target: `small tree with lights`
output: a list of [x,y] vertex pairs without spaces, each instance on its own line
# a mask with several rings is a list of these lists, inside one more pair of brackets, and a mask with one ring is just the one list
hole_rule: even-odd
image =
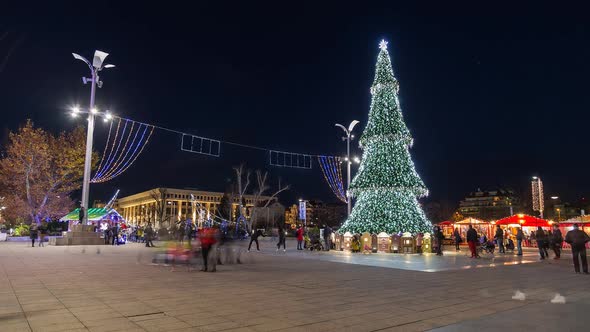
[[427,219],[417,199],[428,194],[427,189],[417,173],[408,150],[412,143],[412,137],[403,120],[398,97],[399,86],[393,72],[386,42],[381,40],[374,81],[371,88],[372,100],[367,124],[360,140],[363,156],[360,167],[350,186],[350,194],[356,197],[356,202],[351,214],[342,227],[340,231],[356,233],[368,232],[373,233],[385,232],[390,234],[400,232],[428,232],[432,225]]

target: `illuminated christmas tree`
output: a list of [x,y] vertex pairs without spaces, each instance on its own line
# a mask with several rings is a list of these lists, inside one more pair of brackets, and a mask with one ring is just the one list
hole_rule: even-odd
[[390,234],[400,232],[428,232],[431,226],[418,202],[418,197],[426,196],[428,191],[415,169],[409,151],[412,141],[410,133],[403,120],[398,97],[399,84],[394,76],[387,48],[387,42],[381,40],[374,81],[371,88],[372,100],[367,125],[360,140],[363,156],[360,167],[350,186],[350,192],[356,199],[356,203],[349,217],[342,227],[341,232],[361,233],[366,232],[374,233],[385,232]]

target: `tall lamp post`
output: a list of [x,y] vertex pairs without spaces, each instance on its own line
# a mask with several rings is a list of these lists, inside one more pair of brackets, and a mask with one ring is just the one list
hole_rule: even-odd
[[[90,70],[91,74],[91,78],[83,77],[82,80],[84,84],[91,83],[91,88],[90,103],[88,111],[88,122],[86,146],[84,170],[82,194],[81,206],[80,207],[81,211],[80,216],[84,218],[80,220],[81,225],[87,223],[88,219],[88,209],[89,193],[91,166],[94,123],[95,115],[99,114],[95,107],[95,95],[96,85],[100,88],[102,87],[102,83],[99,79],[98,72],[105,68],[111,68],[116,66],[109,63],[103,66],[104,61],[108,55],[108,53],[96,50],[91,65],[90,61],[76,53],[72,53],[75,59],[85,62]],[[80,112],[79,108],[76,107],[72,109],[73,116]],[[107,113],[105,119],[110,119],[111,116]]]
[[354,128],[360,121],[354,120],[349,124],[348,128],[343,125],[339,124],[335,124],[335,126],[340,127],[344,131],[346,136],[342,137],[342,140],[347,142],[347,155],[346,159],[347,163],[347,190],[346,194],[347,198],[347,206],[348,216],[351,212],[351,196],[349,192],[350,188],[351,178],[351,164],[352,162],[350,156],[350,141],[355,138],[353,134],[352,136],[352,132]]

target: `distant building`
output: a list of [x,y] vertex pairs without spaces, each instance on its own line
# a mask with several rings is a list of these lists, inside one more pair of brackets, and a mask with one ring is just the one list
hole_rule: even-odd
[[511,215],[520,211],[520,207],[519,200],[511,190],[504,190],[482,191],[479,189],[476,191],[471,193],[460,202],[459,211],[464,217],[471,217],[487,221],[500,219]]
[[[326,224],[332,227],[336,226],[340,226],[342,222],[346,219],[347,213],[347,206],[341,203],[327,203],[317,200],[308,200],[306,203],[306,217],[305,224],[310,227],[319,226]],[[299,224],[303,223],[299,215],[299,204],[294,204],[285,210],[285,222],[295,227]]]
[[[116,202],[115,206],[124,219],[130,223],[135,225],[144,224],[151,222],[157,227],[168,227],[171,223],[190,218],[194,221],[209,216],[213,217],[219,208],[224,192],[214,192],[186,189],[164,188],[157,188],[128,196],[119,198]],[[244,195],[245,210],[244,215],[248,218],[255,203],[255,195]],[[232,205],[232,220],[235,220],[239,214],[239,198],[234,195]],[[158,206],[161,206],[165,204],[163,216],[163,225],[158,219],[157,212]],[[262,196],[259,200],[267,200],[271,197]],[[160,193],[164,196],[163,200],[160,196]],[[193,202],[191,195],[195,198]]]

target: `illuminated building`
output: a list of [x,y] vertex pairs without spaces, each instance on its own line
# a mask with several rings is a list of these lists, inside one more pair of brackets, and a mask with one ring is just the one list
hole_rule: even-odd
[[506,190],[482,191],[479,189],[476,191],[471,193],[460,202],[459,211],[464,217],[470,217],[488,221],[493,220],[497,220],[511,215],[520,210],[519,201],[514,195],[512,191]]
[[[117,210],[130,224],[137,225],[146,224],[151,221],[157,227],[168,227],[172,222],[176,222],[190,218],[196,222],[200,219],[211,217],[212,219],[219,208],[224,193],[186,189],[164,188],[157,188],[128,196],[119,198],[115,205]],[[250,212],[255,203],[255,195],[244,195],[244,215],[249,219]],[[234,194],[232,205],[232,220],[235,220],[239,215],[239,197]],[[165,206],[162,219],[164,221],[161,225],[156,210],[164,204]],[[264,201],[271,198],[263,195],[259,200]],[[163,199],[159,198],[162,196],[166,197]]]

